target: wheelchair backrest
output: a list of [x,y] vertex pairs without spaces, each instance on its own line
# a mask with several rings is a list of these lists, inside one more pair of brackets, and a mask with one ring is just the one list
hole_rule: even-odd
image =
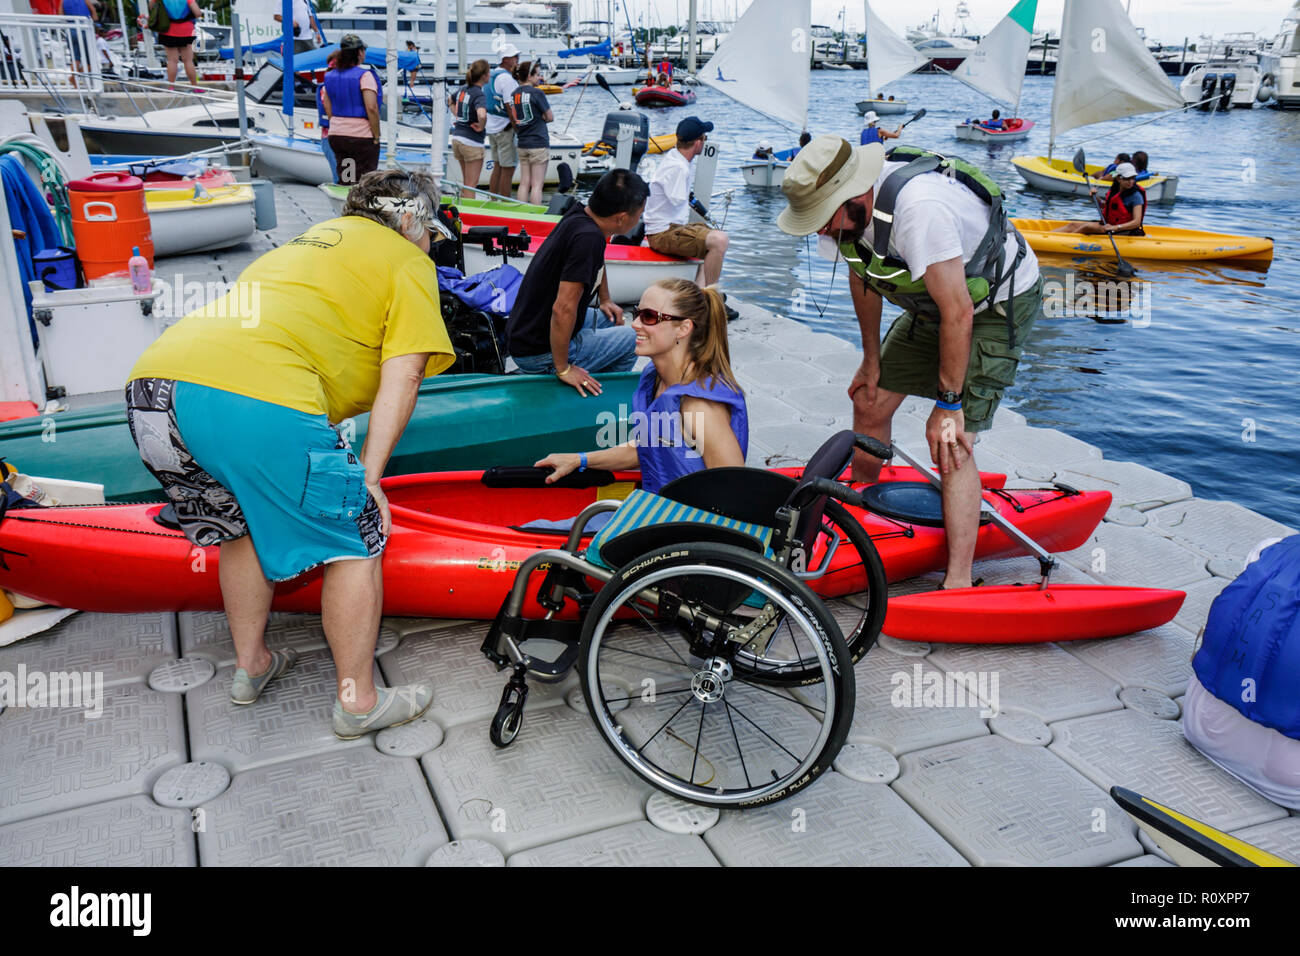
[[[832,436],[815,452],[805,468],[800,486],[818,478],[837,479],[851,463],[855,446],[855,433],[850,430],[843,430]],[[795,537],[806,548],[811,547],[822,521],[825,504],[825,496],[820,496],[805,507],[801,513]],[[793,500],[797,490],[787,500]]]

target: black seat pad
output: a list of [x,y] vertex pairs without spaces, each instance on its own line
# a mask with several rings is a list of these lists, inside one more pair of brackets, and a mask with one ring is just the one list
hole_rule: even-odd
[[[944,523],[941,492],[929,482],[885,482],[868,486],[862,490],[863,505],[868,511],[886,518],[927,527],[943,527]],[[992,519],[988,513],[980,513],[980,525],[986,524]]]
[[739,521],[773,527],[776,522],[776,512],[786,501],[796,486],[795,480],[785,475],[763,469],[743,467],[721,467],[689,473],[668,483],[658,492],[662,497]]

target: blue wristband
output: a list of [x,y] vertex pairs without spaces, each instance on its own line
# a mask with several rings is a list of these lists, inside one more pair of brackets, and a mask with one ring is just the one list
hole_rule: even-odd
[[939,408],[944,410],[953,411],[962,409],[962,405],[960,402],[954,403],[947,403],[941,400],[936,400],[935,404]]
[[587,470],[588,461],[588,457],[586,453],[580,453],[579,458],[580,460],[578,470],[580,472]]

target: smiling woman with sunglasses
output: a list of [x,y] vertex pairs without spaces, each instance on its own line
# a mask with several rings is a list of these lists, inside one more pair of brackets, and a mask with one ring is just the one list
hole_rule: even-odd
[[647,288],[633,317],[637,355],[650,357],[635,393],[631,418],[633,437],[628,443],[583,454],[553,453],[535,465],[554,469],[548,483],[587,467],[614,470],[641,469],[643,489],[654,493],[679,476],[706,468],[743,465],[747,451],[747,411],[744,397],[730,367],[725,306],[719,292],[711,287],[703,290],[688,280],[666,280]]

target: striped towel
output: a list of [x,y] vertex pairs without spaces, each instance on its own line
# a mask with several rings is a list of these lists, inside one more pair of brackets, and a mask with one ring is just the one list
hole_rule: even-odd
[[674,522],[687,522],[725,527],[751,536],[760,542],[767,558],[774,559],[771,542],[774,532],[772,528],[758,524],[743,522],[687,505],[638,489],[633,491],[608,522],[592,540],[587,550],[587,559],[593,563],[609,567],[600,557],[600,547],[625,532],[650,525]]

